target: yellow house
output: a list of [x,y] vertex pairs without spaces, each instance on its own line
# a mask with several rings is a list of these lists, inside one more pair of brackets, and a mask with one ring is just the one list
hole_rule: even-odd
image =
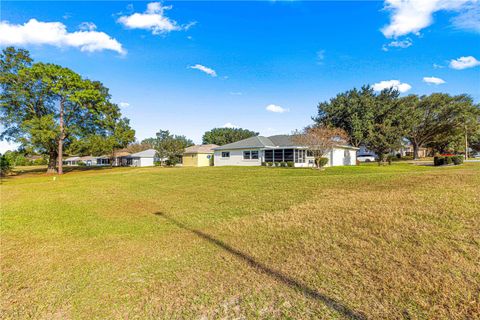
[[196,167],[209,166],[213,166],[213,156],[214,152],[213,148],[219,147],[218,145],[212,144],[206,145],[196,145],[189,147],[184,150],[183,157],[183,166]]

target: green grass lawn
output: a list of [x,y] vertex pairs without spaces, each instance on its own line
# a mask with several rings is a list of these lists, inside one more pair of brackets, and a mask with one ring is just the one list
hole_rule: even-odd
[[70,172],[55,179],[38,172],[25,173],[4,180],[1,189],[1,318],[6,319],[217,319],[285,318],[452,319],[480,319],[480,163],[470,163],[454,167],[437,167],[396,163],[391,166],[364,165],[356,167],[338,167],[320,171],[310,169],[218,167],[202,168],[123,168]]

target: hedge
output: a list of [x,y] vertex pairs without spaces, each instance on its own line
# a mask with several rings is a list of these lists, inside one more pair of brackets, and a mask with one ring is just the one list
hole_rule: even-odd
[[451,155],[453,156],[447,155],[449,156],[435,156],[434,159],[434,165],[437,166],[448,165],[452,164],[455,165],[459,165],[463,163],[464,157],[460,155]]

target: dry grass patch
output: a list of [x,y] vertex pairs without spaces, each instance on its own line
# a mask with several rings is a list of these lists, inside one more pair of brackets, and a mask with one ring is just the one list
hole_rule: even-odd
[[353,168],[332,168],[325,171],[262,168],[148,169],[127,169],[72,173],[53,181],[51,177],[26,175],[7,180],[2,187],[1,246],[1,318],[89,319],[228,318],[347,318],[476,319],[480,313],[480,165],[472,164],[451,168],[416,167],[404,163],[389,167],[364,166]]

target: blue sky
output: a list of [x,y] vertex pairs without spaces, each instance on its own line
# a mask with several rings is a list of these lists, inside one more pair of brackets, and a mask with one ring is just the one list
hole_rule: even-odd
[[[123,114],[129,118],[139,140],[152,136],[160,129],[167,129],[176,134],[183,134],[199,143],[204,132],[212,128],[233,125],[257,131],[264,135],[287,133],[309,124],[319,102],[328,99],[341,92],[367,83],[379,88],[395,85],[405,93],[428,94],[433,92],[464,93],[472,95],[476,102],[480,102],[480,4],[477,0],[430,0],[426,6],[423,0],[352,1],[184,2],[83,2],[79,1],[65,2],[1,2],[0,46],[14,45],[28,49],[36,61],[51,62],[66,66],[89,78],[102,81],[111,91],[113,100],[122,105]],[[9,147],[2,142],[1,149]]]

